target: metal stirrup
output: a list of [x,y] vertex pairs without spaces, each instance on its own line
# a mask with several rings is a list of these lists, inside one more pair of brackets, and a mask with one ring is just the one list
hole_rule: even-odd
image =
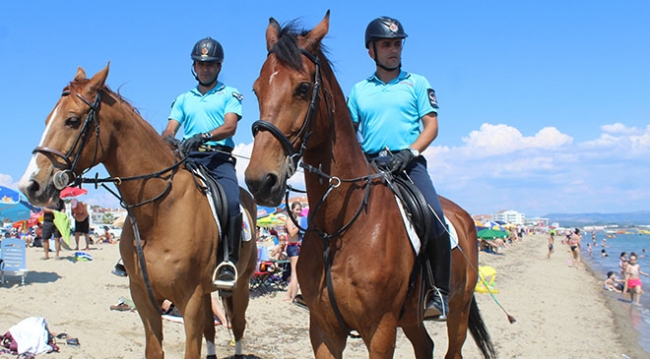
[[[218,265],[213,273],[212,277],[212,281],[214,286],[219,289],[227,290],[231,290],[235,289],[238,278],[238,273],[235,264],[227,260],[222,262]],[[234,277],[233,281],[227,281],[219,280],[217,276],[220,270],[224,266],[233,268]]]

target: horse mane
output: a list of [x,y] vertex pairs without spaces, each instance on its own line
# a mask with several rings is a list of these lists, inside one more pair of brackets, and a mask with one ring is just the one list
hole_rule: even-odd
[[[112,99],[124,105],[129,109],[136,113],[140,119],[146,122],[142,117],[140,111],[131,104],[128,99],[127,99],[117,92],[113,91],[108,85],[104,85],[100,91],[104,92],[104,93],[109,95]],[[64,92],[67,91],[78,93],[80,93],[85,85],[91,80],[88,79],[84,79],[80,80],[74,80],[70,82],[68,86],[64,88]]]
[[[270,49],[269,53],[274,53],[279,62],[286,66],[299,71],[303,71],[303,62],[302,55],[297,43],[298,41],[298,36],[304,36],[308,34],[310,30],[300,29],[296,20],[294,20],[280,27],[278,33],[278,40],[274,46]],[[332,67],[332,62],[327,58],[328,49],[321,43],[316,55],[327,63]]]

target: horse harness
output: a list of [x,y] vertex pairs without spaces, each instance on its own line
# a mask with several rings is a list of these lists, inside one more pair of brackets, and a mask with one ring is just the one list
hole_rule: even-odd
[[[55,149],[41,146],[37,146],[31,153],[41,153],[47,155],[53,155],[63,160],[68,167],[62,171],[57,171],[53,176],[53,185],[59,191],[70,185],[80,187],[84,183],[94,183],[96,190],[99,184],[119,200],[121,207],[126,208],[135,238],[137,255],[148,296],[154,307],[160,312],[152,290],[145,261],[141,236],[132,209],[155,201],[166,195],[171,189],[173,178],[179,166],[185,162],[186,158],[177,161],[174,155],[174,164],[159,171],[149,174],[126,177],[115,177],[99,178],[97,173],[94,178],[81,177],[97,164],[96,162],[100,130],[100,124],[96,117],[101,101],[101,89],[96,95],[93,104],[79,93],[75,95],[91,108],[84,121],[83,126],[69,151],[65,153]],[[123,182],[156,178],[160,178],[169,172],[166,186],[162,192],[152,198],[133,204],[126,204],[120,192],[119,187]],[[75,171],[82,151],[87,142],[91,123],[95,123],[95,146],[93,160],[87,170],[77,175]],[[105,184],[112,183],[118,188],[117,193]],[[62,96],[69,96],[71,91],[63,91]],[[74,159],[70,159],[74,153]]]

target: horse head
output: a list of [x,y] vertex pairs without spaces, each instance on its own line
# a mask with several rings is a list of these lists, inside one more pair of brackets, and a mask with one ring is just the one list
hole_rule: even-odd
[[84,71],[80,66],[73,80],[64,88],[61,96],[53,110],[46,119],[45,128],[38,146],[34,149],[32,158],[19,184],[20,190],[26,195],[30,202],[39,205],[45,205],[53,198],[58,197],[60,191],[75,180],[85,170],[99,163],[105,155],[105,148],[101,143],[107,143],[108,139],[103,137],[99,130],[99,123],[97,112],[102,100],[101,96],[109,70],[109,64],[89,80]]
[[329,28],[329,10],[324,18],[312,31],[298,33],[290,27],[281,28],[277,21],[271,18],[266,31],[266,39],[268,56],[253,87],[259,103],[260,119],[253,124],[254,144],[250,162],[245,172],[246,184],[258,203],[268,206],[274,206],[280,204],[287,187],[286,181],[295,173],[297,165],[305,151],[319,104],[321,75],[319,58],[321,43]]

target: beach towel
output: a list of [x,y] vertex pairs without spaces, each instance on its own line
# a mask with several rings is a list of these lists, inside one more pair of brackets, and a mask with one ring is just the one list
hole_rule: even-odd
[[60,350],[53,342],[53,337],[49,331],[45,318],[41,317],[30,317],[23,320],[10,328],[8,332],[2,337],[2,345],[8,349],[13,353],[18,355],[27,354],[37,355],[43,353],[47,353]]
[[55,216],[54,223],[59,231],[64,241],[69,248],[70,244],[70,222],[68,217],[66,213],[57,211],[54,211],[54,218]]

